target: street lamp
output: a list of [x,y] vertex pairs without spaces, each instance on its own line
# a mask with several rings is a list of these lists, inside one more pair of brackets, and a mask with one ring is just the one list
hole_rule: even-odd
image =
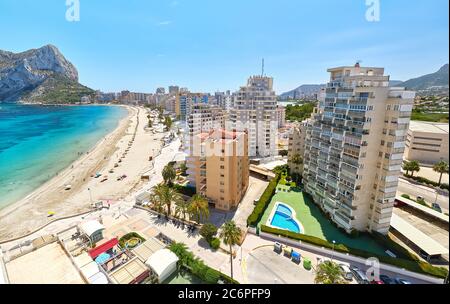
[[336,242],[334,239],[332,242],[333,243],[332,250],[332,256],[331,260],[333,261],[334,255],[335,246]]
[[90,200],[91,206],[93,202],[92,197],[91,189],[89,188],[88,188],[90,199]]

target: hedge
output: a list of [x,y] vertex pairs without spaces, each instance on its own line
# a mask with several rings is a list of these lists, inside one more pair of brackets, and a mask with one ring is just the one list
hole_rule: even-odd
[[[362,250],[348,247],[342,244],[338,244],[333,246],[335,251],[346,253],[365,258],[375,257],[381,262],[409,270],[415,272],[429,275],[440,278],[446,278],[448,274],[448,270],[444,268],[432,266],[431,264],[421,261],[419,261],[417,257],[413,257],[409,254],[413,260],[408,260],[400,258],[395,258],[379,255]],[[311,244],[330,249],[332,249],[333,244],[319,238],[311,236],[300,234],[285,230],[278,229],[262,225],[261,227],[261,231],[268,233],[306,242]],[[395,250],[398,248],[392,248]]]
[[206,265],[201,259],[196,258],[194,254],[188,250],[183,246],[183,248],[178,248],[178,250],[173,250],[173,247],[169,247],[170,250],[176,254],[179,259],[182,267],[186,268],[188,270],[194,275],[206,283],[211,284],[218,284],[219,280],[223,280],[227,284],[239,284],[239,282],[233,279],[227,275]]
[[418,176],[413,176],[404,174],[406,175],[403,175],[407,178],[412,179],[422,184],[426,184],[435,187],[440,188],[444,190],[449,190],[449,184],[443,183],[440,186],[438,182],[435,182],[426,178]]
[[261,219],[265,211],[271,202],[272,198],[275,194],[276,189],[280,179],[280,175],[278,173],[275,178],[271,180],[269,184],[261,197],[255,207],[253,211],[250,215],[247,220],[247,226],[256,227],[256,226]]

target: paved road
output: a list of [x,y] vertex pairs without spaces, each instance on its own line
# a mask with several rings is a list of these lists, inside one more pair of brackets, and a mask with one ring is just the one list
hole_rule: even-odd
[[409,194],[413,198],[420,196],[424,197],[425,201],[429,203],[434,203],[436,200],[436,194],[437,196],[437,201],[440,205],[444,212],[448,213],[449,209],[449,197],[444,195],[438,194],[434,189],[424,186],[411,183],[408,181],[401,178],[399,180],[398,192],[401,196],[401,194]]

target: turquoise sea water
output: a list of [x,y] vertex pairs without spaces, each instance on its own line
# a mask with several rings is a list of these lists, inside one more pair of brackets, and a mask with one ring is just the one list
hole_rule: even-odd
[[86,152],[93,148],[98,141],[117,127],[121,118],[125,117],[127,113],[126,109],[119,107],[97,106],[72,106],[68,107],[60,106],[33,106],[0,104],[0,209],[21,199],[66,168],[79,157],[79,152]]

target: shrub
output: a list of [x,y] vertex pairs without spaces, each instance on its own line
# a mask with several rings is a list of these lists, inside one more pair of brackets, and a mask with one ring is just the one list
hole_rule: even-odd
[[410,195],[406,194],[402,194],[401,197],[411,200],[411,199]]
[[168,248],[176,254],[180,261],[179,263],[193,274],[203,281],[210,284],[218,284],[219,280],[223,281],[227,284],[240,284],[236,280],[232,279],[228,276],[208,266],[201,260],[195,257],[193,253],[189,251],[185,245],[181,243],[174,243]]
[[209,243],[211,243],[212,239],[216,236],[218,229],[216,226],[210,223],[207,223],[202,226],[199,232],[202,237]]
[[212,249],[215,250],[219,249],[220,247],[221,242],[220,239],[217,238],[213,238],[210,242],[211,243],[209,243]]
[[248,218],[247,221],[247,225],[250,226],[255,227],[257,224],[261,219],[265,211],[269,205],[275,193],[276,189],[277,186],[280,179],[280,175],[277,174],[275,178],[270,182],[260,199],[256,205],[252,213]]
[[[381,262],[409,270],[414,272],[421,273],[445,279],[448,274],[448,270],[444,268],[432,266],[431,264],[418,260],[409,260],[379,255],[362,250],[348,247],[342,244],[338,244],[334,246],[334,250],[338,252],[346,253],[365,258],[375,257]],[[291,239],[303,241],[311,244],[330,249],[333,248],[333,244],[319,238],[302,234],[295,233],[290,231],[273,228],[262,225],[261,227],[261,231],[289,238]]]
[[438,187],[444,190],[449,190],[449,185],[444,183],[444,184],[439,185],[439,183],[437,182],[432,181],[426,178],[419,176],[415,176],[407,175],[405,174],[404,176],[410,179],[414,180],[419,183],[428,185],[434,187]]

